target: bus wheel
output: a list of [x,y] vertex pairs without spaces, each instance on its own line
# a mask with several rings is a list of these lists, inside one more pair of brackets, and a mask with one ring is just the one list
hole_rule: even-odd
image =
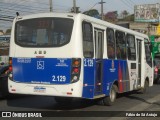
[[145,94],[149,92],[148,88],[149,90],[149,84],[147,80],[146,79],[144,86],[144,88],[143,88],[139,91],[143,94]]
[[68,97],[54,97],[55,101],[59,104],[70,104],[72,102],[72,98]]
[[103,104],[109,106],[113,105],[114,101],[115,102],[117,94],[117,89],[118,89],[116,85],[113,85],[110,91],[110,92],[109,96],[105,97],[103,100]]
[[99,98],[97,101],[98,105],[104,105],[103,99],[105,98]]

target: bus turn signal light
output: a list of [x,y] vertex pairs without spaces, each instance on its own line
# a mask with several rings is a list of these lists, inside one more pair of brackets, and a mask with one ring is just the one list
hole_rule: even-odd
[[9,79],[12,80],[13,80],[13,79],[12,70],[13,72],[12,63],[12,58],[10,56],[9,61]]
[[80,76],[81,63],[81,59],[79,58],[73,58],[72,61],[72,66],[71,79],[71,83],[74,83],[78,81]]
[[10,56],[9,61],[9,71],[12,72],[12,58]]
[[78,73],[79,71],[79,69],[78,68],[74,68],[73,71],[74,73]]
[[75,60],[73,64],[75,66],[79,66],[80,64],[79,60]]

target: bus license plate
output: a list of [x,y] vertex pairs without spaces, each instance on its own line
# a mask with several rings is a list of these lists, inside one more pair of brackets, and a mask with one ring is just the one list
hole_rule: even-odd
[[44,87],[39,86],[35,86],[34,88],[34,92],[43,93],[47,92],[46,91],[46,88]]

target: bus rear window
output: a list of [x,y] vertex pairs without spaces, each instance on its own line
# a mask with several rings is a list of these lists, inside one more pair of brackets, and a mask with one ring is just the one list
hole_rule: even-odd
[[16,23],[15,32],[15,40],[16,44],[21,46],[24,47],[59,47],[64,45],[70,42],[70,40],[72,32],[73,25],[73,21],[72,19],[62,18],[37,18],[35,19],[31,19],[27,20],[19,21]]

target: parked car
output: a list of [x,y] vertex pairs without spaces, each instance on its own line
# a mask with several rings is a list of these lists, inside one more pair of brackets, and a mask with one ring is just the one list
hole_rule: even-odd
[[9,47],[10,37],[10,35],[0,35],[0,47],[2,48],[5,47],[3,48],[8,47]]
[[6,97],[8,94],[8,82],[7,84],[8,80],[7,82],[7,76],[8,76],[7,72],[9,68],[9,55],[8,57],[9,52],[9,48],[6,48],[0,47],[0,97]]
[[7,81],[8,76],[8,72],[9,66],[7,65],[3,66],[0,66],[0,97],[7,97],[9,95],[8,88],[8,79]]
[[5,66],[0,66],[0,98],[8,98],[6,99],[11,98],[15,98],[23,96],[21,95],[13,94],[9,93],[8,88],[8,77],[9,69],[9,65],[3,65]]
[[4,97],[8,96],[8,79],[7,81],[8,76],[9,62],[9,55],[8,57],[9,53],[9,47],[10,35],[1,35],[0,38],[0,97]]
[[154,83],[156,83],[160,84],[160,57],[155,57],[154,62]]

